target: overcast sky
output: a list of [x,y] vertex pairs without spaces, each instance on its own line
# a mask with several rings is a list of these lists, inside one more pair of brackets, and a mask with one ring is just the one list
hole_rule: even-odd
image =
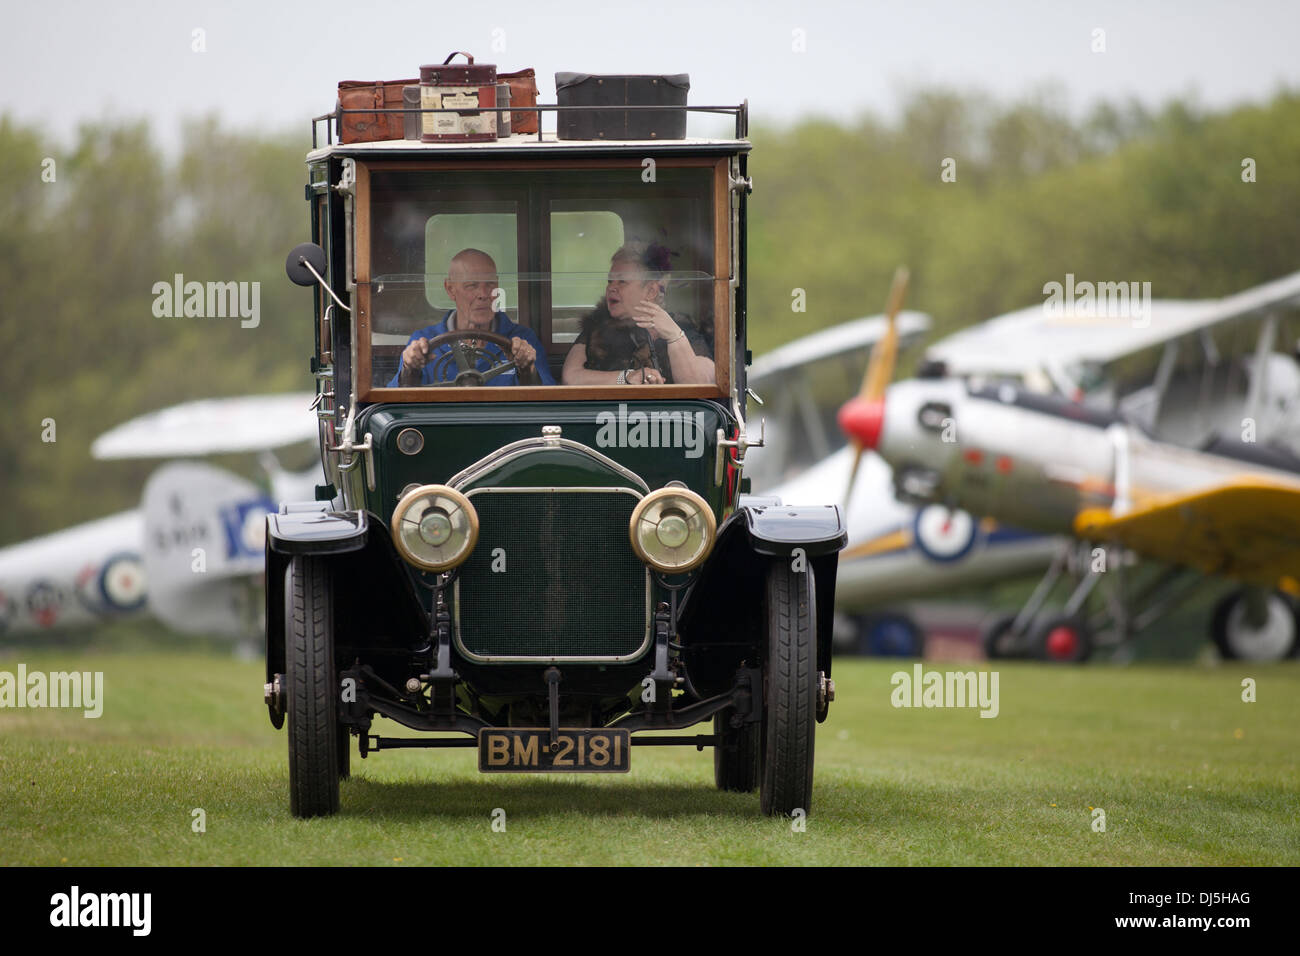
[[[813,111],[848,119],[865,109],[891,116],[903,89],[940,83],[1013,97],[1048,81],[1061,85],[1075,111],[1098,99],[1137,96],[1151,104],[1190,91],[1210,106],[1265,99],[1283,85],[1300,88],[1300,3],[1295,0],[1130,0],[1110,2],[1050,2],[1046,0],[895,2],[644,0],[588,4],[574,0],[439,0],[432,2],[234,0],[230,1],[15,2],[6,3],[0,40],[0,110],[25,120],[44,122],[65,139],[83,118],[148,116],[163,142],[174,144],[182,116],[214,112],[237,127],[289,127],[332,108],[337,80],[414,77],[420,66],[461,48],[504,70],[536,67],[544,101],[553,102],[555,71],[691,73],[693,103],[730,103],[748,97],[757,123],[779,123]],[[1093,53],[1094,29],[1104,30],[1105,52]],[[195,30],[202,30],[203,52],[195,52]],[[799,29],[807,49],[795,52]]]

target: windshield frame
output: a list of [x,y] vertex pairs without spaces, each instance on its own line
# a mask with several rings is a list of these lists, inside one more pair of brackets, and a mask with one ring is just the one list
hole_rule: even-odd
[[[515,159],[434,159],[387,161],[369,158],[356,160],[354,270],[355,284],[353,322],[357,400],[366,403],[486,402],[491,401],[570,401],[616,399],[678,399],[691,398],[728,399],[732,389],[733,348],[741,348],[734,343],[735,274],[731,233],[733,193],[730,187],[730,156],[641,155],[637,154],[596,159],[548,157],[526,162]],[[689,167],[712,169],[711,200],[714,350],[715,384],[609,385],[552,385],[397,387],[372,385],[371,340],[371,169],[387,171],[536,171],[586,169],[635,171],[639,179],[646,158],[653,158],[658,168]]]

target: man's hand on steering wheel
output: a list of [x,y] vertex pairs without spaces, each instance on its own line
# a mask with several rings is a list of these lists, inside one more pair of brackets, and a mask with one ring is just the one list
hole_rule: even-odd
[[429,351],[429,340],[421,337],[408,343],[401,355],[399,384],[406,385],[420,385],[423,370],[428,361]]
[[510,353],[514,363],[520,374],[521,379],[533,370],[536,362],[536,351],[525,339],[514,336],[511,340],[511,348]]
[[[445,380],[453,362],[457,372],[451,379],[437,382],[442,385],[477,386],[486,384],[514,366],[518,371],[519,381],[533,384],[541,382],[535,368],[536,350],[521,337],[509,338],[486,330],[468,329],[444,333],[429,340],[422,338],[409,343],[402,355],[401,384],[420,385],[423,368],[442,345],[450,345],[450,350],[436,356],[434,374]],[[479,361],[497,362],[497,357],[482,347],[490,342],[508,356],[507,360],[484,370],[477,368]]]

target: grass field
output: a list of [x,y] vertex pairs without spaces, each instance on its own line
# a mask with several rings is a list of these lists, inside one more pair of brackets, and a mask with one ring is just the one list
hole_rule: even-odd
[[[976,710],[894,709],[889,675],[913,662],[843,659],[836,663],[838,699],[818,733],[815,799],[805,832],[758,814],[758,795],[722,794],[712,787],[712,754],[688,748],[637,748],[627,776],[480,776],[472,750],[383,752],[353,763],[354,778],[342,784],[342,813],[334,818],[299,822],[288,814],[286,737],[269,726],[261,702],[261,664],[203,652],[66,653],[0,651],[0,669],[104,671],[104,716],[88,720],[78,711],[0,709],[0,865],[81,865],[762,864],[1227,865],[1300,863],[1300,669],[1293,664],[1112,668],[1001,664],[999,716],[984,720]],[[1241,701],[1243,677],[1256,679],[1258,701]],[[191,830],[194,808],[206,812],[206,833]],[[505,810],[505,832],[492,830],[493,809]],[[1105,810],[1105,832],[1093,831],[1095,806]],[[386,736],[407,732],[379,721]]]

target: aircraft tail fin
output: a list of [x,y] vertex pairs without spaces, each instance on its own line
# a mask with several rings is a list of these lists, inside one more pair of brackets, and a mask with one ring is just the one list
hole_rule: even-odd
[[277,510],[271,498],[251,482],[208,464],[178,461],[159,468],[146,483],[141,510],[144,516],[143,557],[150,588],[150,607],[162,622],[179,631],[243,637],[258,633],[262,625],[260,593],[264,575],[265,514]]

